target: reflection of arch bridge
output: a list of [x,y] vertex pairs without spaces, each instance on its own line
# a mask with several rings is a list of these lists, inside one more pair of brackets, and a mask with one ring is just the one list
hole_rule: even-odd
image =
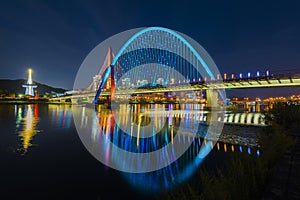
[[[234,74],[221,76],[220,74],[215,74],[211,71],[214,64],[211,60],[204,60],[189,42],[179,34],[169,29],[157,27],[151,27],[142,30],[133,35],[123,46],[115,57],[110,48],[100,72],[94,78],[94,80],[85,91],[75,91],[71,96],[63,96],[50,99],[51,101],[62,102],[70,101],[74,103],[81,101],[85,101],[91,103],[97,103],[100,96],[105,96],[105,98],[113,100],[123,95],[138,94],[198,91],[205,91],[208,98],[208,106],[215,105],[218,94],[217,90],[230,89],[262,88],[277,87],[287,87],[300,86],[300,70],[284,71],[272,73],[268,71],[261,75],[258,71],[254,76],[249,73],[244,77],[241,73],[237,76]],[[126,73],[135,67],[143,65],[153,63],[159,65],[151,70],[147,68],[143,70],[138,70],[128,78],[124,85],[115,85],[120,83],[114,82],[126,76]],[[147,85],[146,83],[155,83],[158,82],[165,87],[141,87],[142,84]],[[162,73],[166,76],[163,78],[159,77]],[[141,80],[145,81],[142,83],[138,82]],[[149,74],[153,76],[148,78]],[[179,71],[176,75],[175,71]]]

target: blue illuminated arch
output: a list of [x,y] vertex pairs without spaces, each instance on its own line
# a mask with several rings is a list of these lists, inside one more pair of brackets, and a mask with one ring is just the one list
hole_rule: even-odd
[[[172,35],[179,39],[180,41],[184,43],[199,61],[202,65],[207,73],[211,78],[211,80],[216,80],[216,79],[209,67],[204,60],[189,42],[175,31],[166,28],[160,27],[150,27],[142,30],[134,34],[122,47],[119,51],[118,53],[113,60],[111,64],[111,66],[115,66],[122,55],[128,46],[137,38],[141,35],[147,32],[152,31],[163,31]],[[109,75],[111,70],[112,69],[109,65],[105,72],[104,78],[97,91],[94,99],[94,103],[96,104],[101,93],[103,87]],[[223,96],[222,93],[221,96]]]
[[212,80],[215,80],[215,77],[206,63],[202,58],[189,42],[180,35],[174,31],[166,28],[160,27],[148,27],[150,28],[146,28],[138,32],[129,39],[122,47],[118,53],[115,57],[112,62],[112,65],[115,65],[120,57],[128,46],[139,36],[149,31],[163,31],[171,34],[176,37],[184,43],[193,53],[200,62]]

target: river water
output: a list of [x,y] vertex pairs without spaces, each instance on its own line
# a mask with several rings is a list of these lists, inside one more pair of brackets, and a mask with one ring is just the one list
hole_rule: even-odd
[[[175,116],[169,118],[148,116],[144,115],[140,118],[133,118],[132,121],[138,124],[137,128],[148,125],[151,120],[160,127],[164,134],[162,137],[158,136],[150,141],[146,138],[130,136],[130,132],[123,131],[116,128],[116,124],[110,123],[112,113],[99,106],[97,110],[97,129],[93,131],[93,122],[88,112],[90,108],[82,106],[74,107],[70,105],[35,104],[1,104],[0,109],[0,125],[1,129],[0,140],[1,199],[115,199],[119,198],[128,199],[152,199],[160,196],[160,193],[166,190],[173,190],[179,188],[181,184],[187,181],[194,176],[196,170],[200,167],[214,168],[222,166],[225,160],[233,154],[246,154],[250,156],[260,156],[259,144],[257,144],[257,138],[260,128],[245,126],[225,125],[219,141],[215,141],[215,145],[209,140],[205,140],[198,132],[195,138],[179,133],[175,126],[180,123],[184,127],[188,127],[195,123],[194,119]],[[170,165],[154,172],[142,173],[126,173],[117,171],[99,162],[85,147],[86,143],[81,141],[82,137],[76,129],[91,127],[89,141],[98,146],[105,143],[97,143],[105,138],[124,150],[133,152],[144,153],[164,146],[172,141],[173,134],[178,134],[181,142],[190,141],[191,145],[181,157]],[[133,105],[134,110],[139,113],[145,108],[154,111],[166,107],[163,105]],[[200,148],[202,144],[209,145],[211,152],[204,158],[199,161]],[[123,160],[111,151],[106,155],[118,165]],[[79,120],[80,125],[76,127],[73,118],[74,111],[82,116]],[[130,119],[130,117],[119,117],[118,122],[126,124],[126,120]],[[165,110],[177,110],[169,105]],[[192,105],[185,105],[191,109],[196,110]],[[107,147],[102,145],[102,149]]]

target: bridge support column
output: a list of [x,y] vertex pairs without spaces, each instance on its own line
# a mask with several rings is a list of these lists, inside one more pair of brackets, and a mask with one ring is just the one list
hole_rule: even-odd
[[207,90],[206,90],[207,106],[208,107],[217,107],[218,105],[218,90],[209,89]]
[[[207,113],[207,118],[206,122],[207,124],[216,123],[218,120],[218,116],[216,111],[218,110],[218,90],[210,89],[208,89],[207,91],[206,89],[207,106],[210,111],[210,112]],[[213,134],[215,132],[211,130],[209,134]]]

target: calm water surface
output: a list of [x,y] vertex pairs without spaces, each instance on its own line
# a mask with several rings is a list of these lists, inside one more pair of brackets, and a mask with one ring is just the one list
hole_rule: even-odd
[[[121,197],[125,199],[152,199],[162,191],[175,189],[192,177],[194,172],[200,165],[210,167],[222,166],[223,162],[232,154],[249,154],[249,156],[259,156],[259,149],[255,145],[255,137],[252,136],[258,132],[257,128],[225,126],[222,142],[218,142],[202,164],[195,162],[201,144],[209,142],[200,137],[195,140],[188,151],[170,166],[155,172],[140,174],[121,173],[105,166],[98,161],[86,150],[79,137],[73,122],[71,105],[24,104],[20,105],[2,104],[0,108],[0,125],[1,129],[0,138],[0,154],[1,162],[0,166],[1,176],[1,199],[109,199],[115,199]],[[99,113],[100,125],[104,131],[108,125],[104,121],[108,119],[109,113]],[[129,150],[128,144],[137,144],[136,140],[127,142],[124,140],[122,148]],[[189,120],[173,118],[173,124],[177,122],[186,123],[193,123]],[[164,129],[169,136],[172,132],[168,126]],[[83,124],[89,124],[88,118],[84,117]],[[78,107],[79,111],[83,113],[84,107]],[[125,133],[120,132],[120,137],[126,137]],[[143,123],[147,123],[149,119],[145,118]],[[162,140],[158,138],[157,142],[162,144]],[[183,136],[184,141],[190,139]],[[163,136],[164,142],[168,142]],[[111,130],[115,130],[114,126]]]

